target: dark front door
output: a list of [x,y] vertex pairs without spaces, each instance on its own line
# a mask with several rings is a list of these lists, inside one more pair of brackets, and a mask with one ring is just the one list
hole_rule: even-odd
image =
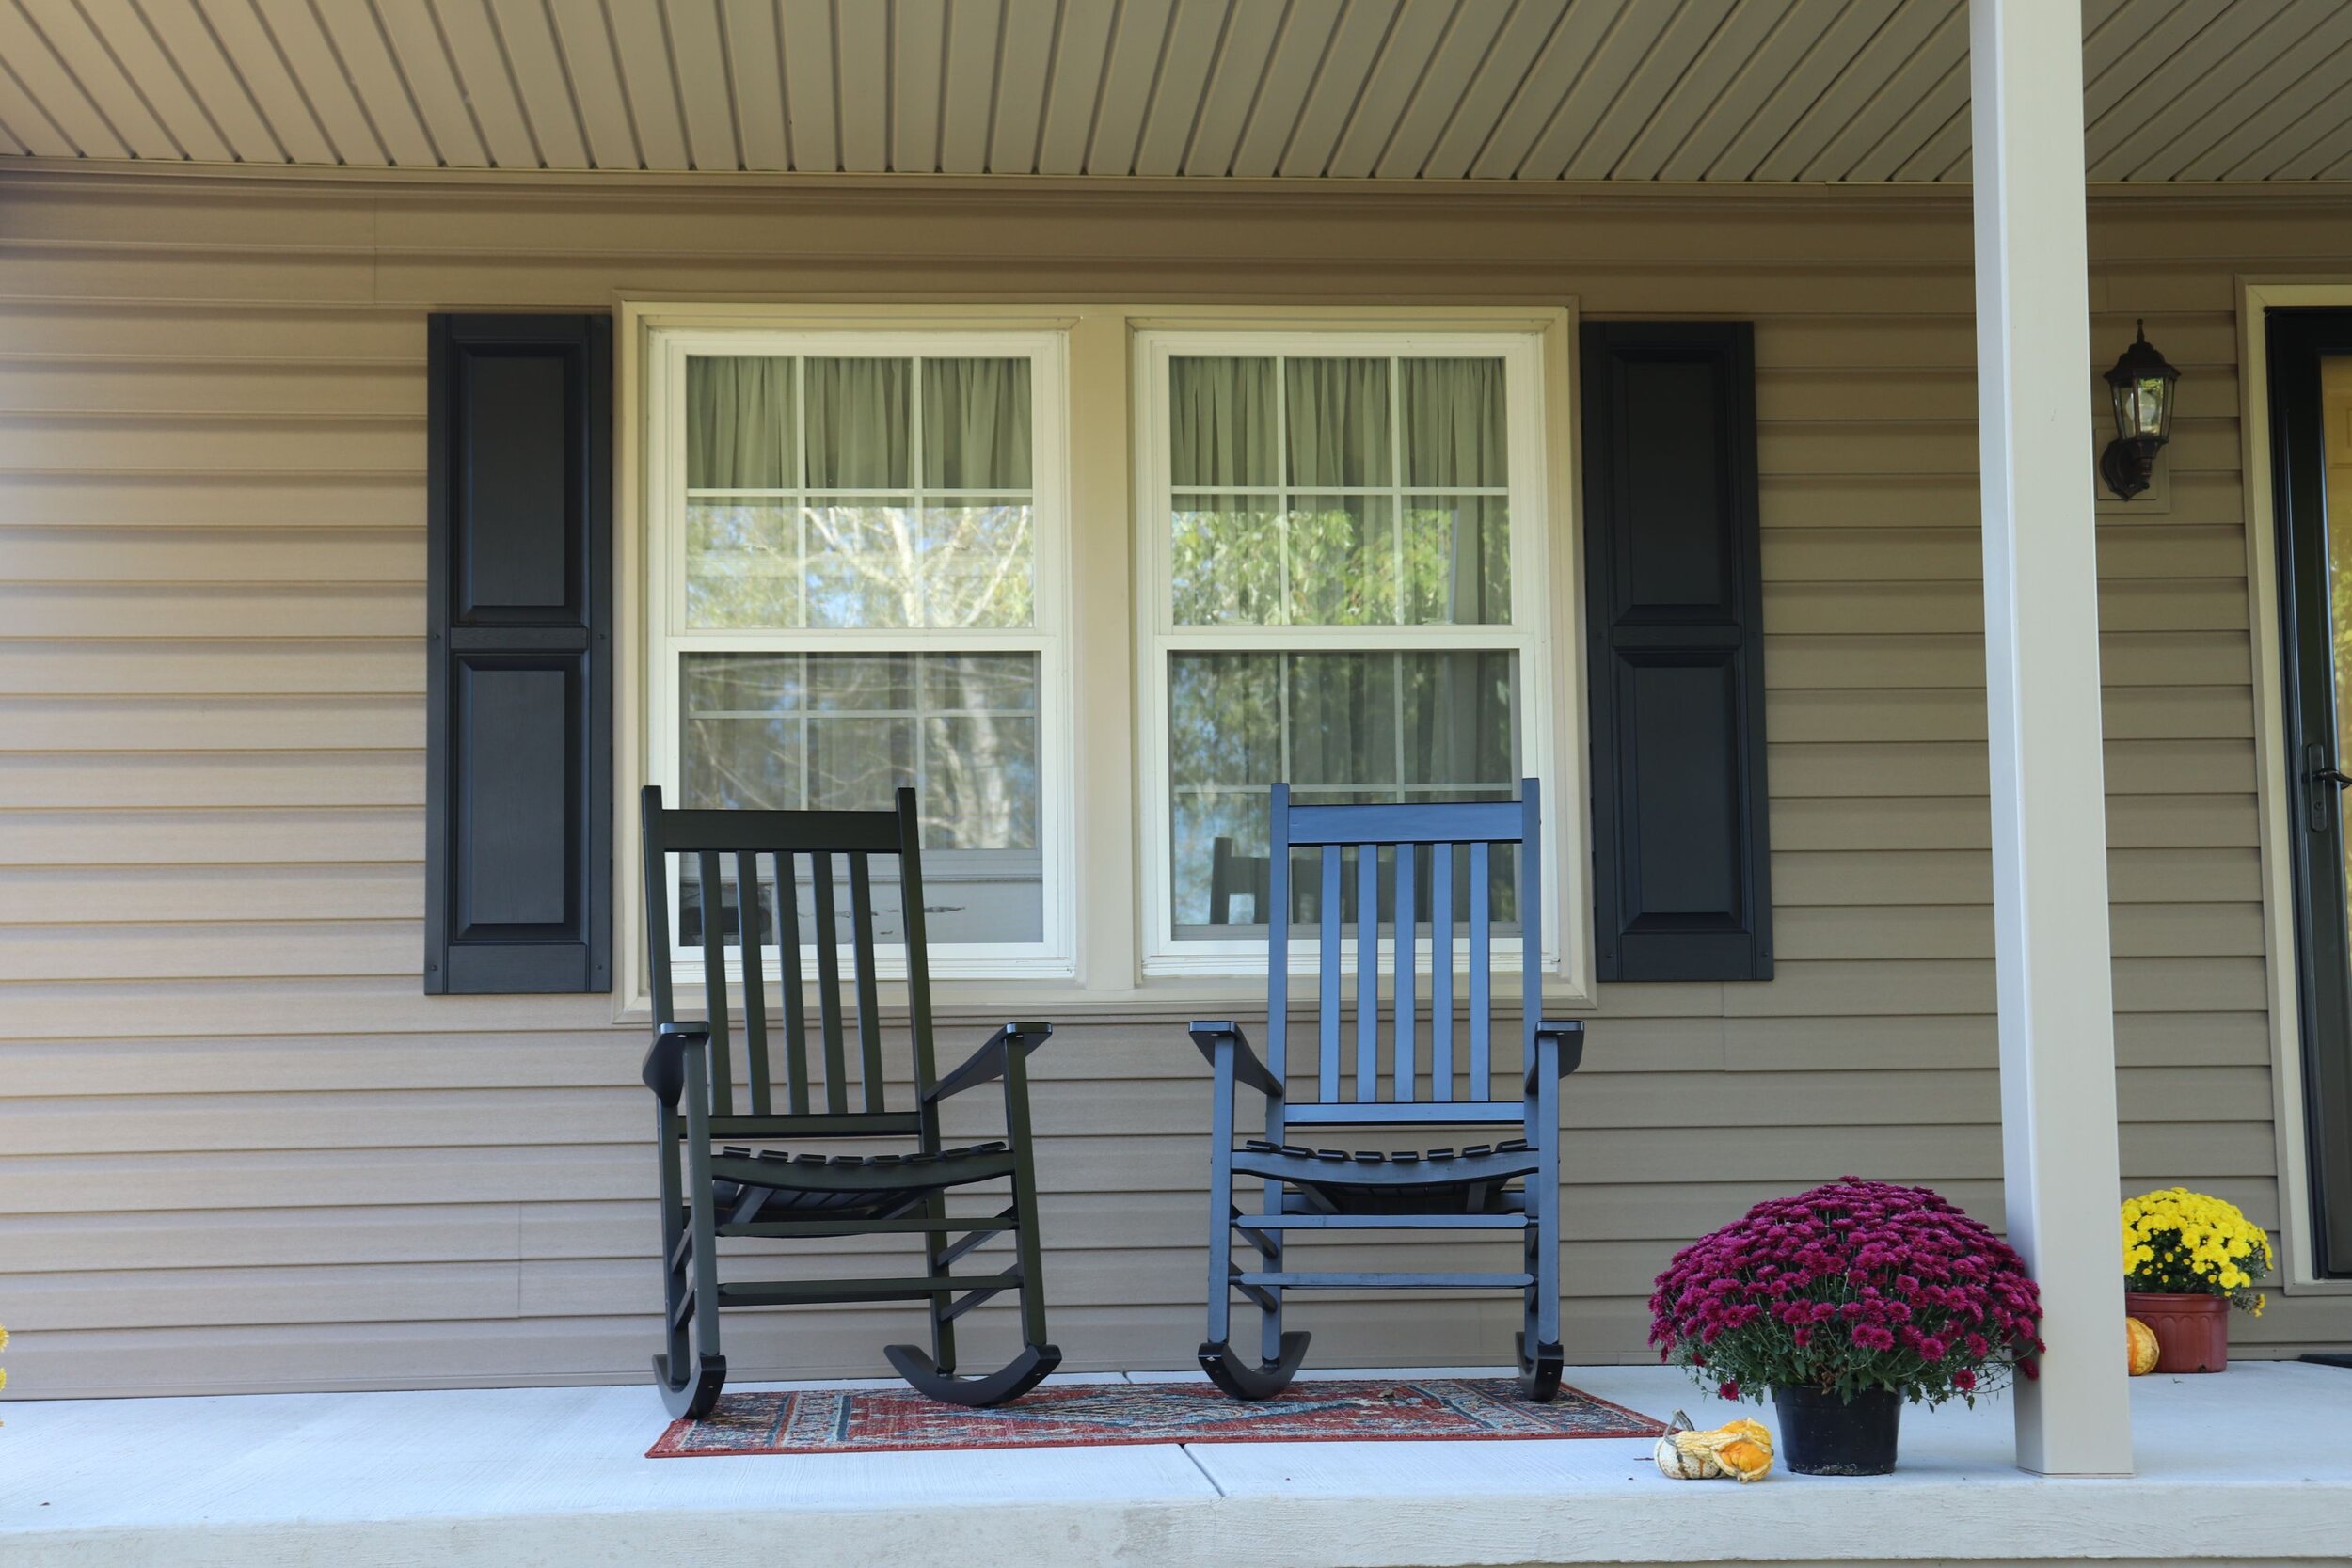
[[2274,488],[2279,534],[2286,722],[2297,927],[2305,1114],[2314,1208],[2313,1246],[2316,1273],[2352,1277],[2352,835],[2345,832],[2352,783],[2352,310],[2272,309],[2266,316]]

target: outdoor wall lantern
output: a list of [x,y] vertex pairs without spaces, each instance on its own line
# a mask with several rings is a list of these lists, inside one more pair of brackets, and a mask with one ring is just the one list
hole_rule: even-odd
[[2102,452],[2099,471],[2117,498],[2128,500],[2148,488],[2155,453],[2168,442],[2173,411],[2173,392],[2180,373],[2146,340],[2142,322],[2137,340],[2106,372],[2118,436]]

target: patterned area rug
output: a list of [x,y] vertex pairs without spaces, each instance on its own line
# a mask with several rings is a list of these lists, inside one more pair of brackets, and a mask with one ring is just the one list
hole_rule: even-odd
[[648,1452],[648,1458],[1116,1445],[1340,1440],[1635,1438],[1655,1436],[1665,1429],[1654,1420],[1566,1386],[1549,1405],[1525,1402],[1511,1379],[1303,1380],[1274,1400],[1252,1404],[1232,1401],[1206,1383],[1050,1383],[1008,1406],[980,1411],[934,1402],[905,1387],[726,1394],[711,1418],[674,1422]]

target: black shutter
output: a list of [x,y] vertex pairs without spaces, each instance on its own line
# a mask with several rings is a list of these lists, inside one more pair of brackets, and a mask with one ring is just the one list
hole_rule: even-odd
[[430,321],[427,888],[424,990],[435,993],[609,991],[611,759],[610,535],[611,328],[605,315],[437,315]]
[[1583,441],[1597,971],[1603,981],[1768,980],[1772,973],[1752,326],[1744,323],[1605,323],[1582,327]]

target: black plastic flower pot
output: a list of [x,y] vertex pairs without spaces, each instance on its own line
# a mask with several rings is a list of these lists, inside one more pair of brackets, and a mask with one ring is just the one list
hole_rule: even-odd
[[1858,1393],[1850,1402],[1836,1393],[1809,1388],[1776,1387],[1772,1391],[1779,1421],[1780,1457],[1793,1473],[1827,1476],[1885,1475],[1895,1469],[1901,1400],[1893,1390],[1875,1389]]

